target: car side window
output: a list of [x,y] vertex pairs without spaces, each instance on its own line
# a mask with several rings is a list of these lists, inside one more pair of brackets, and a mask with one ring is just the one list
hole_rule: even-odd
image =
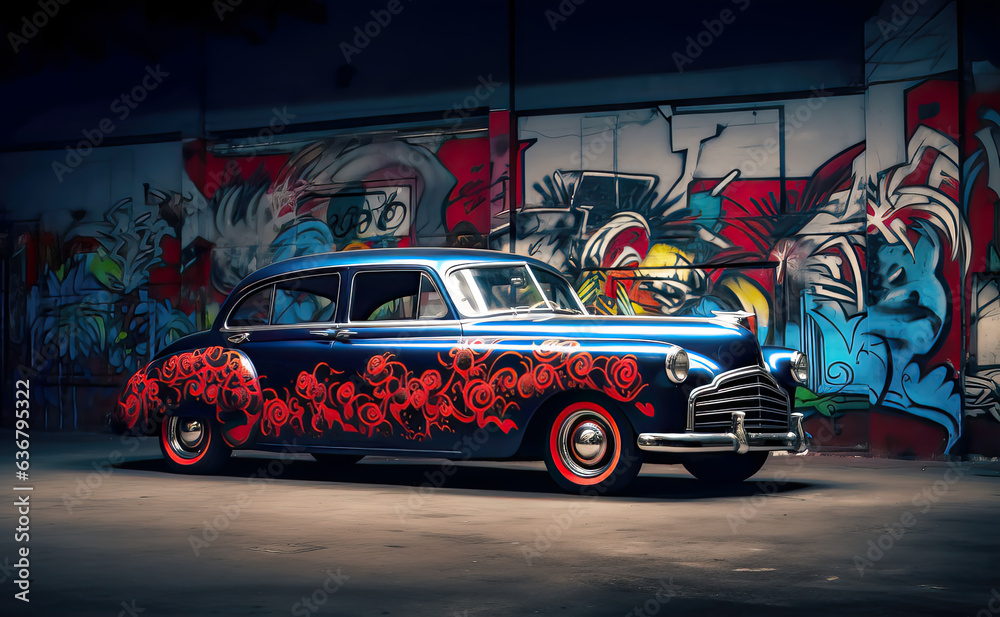
[[417,319],[436,319],[446,316],[447,312],[447,307],[440,293],[432,281],[426,274],[422,274],[421,276],[417,307]]
[[314,323],[331,322],[335,320],[340,281],[340,275],[335,273],[326,275],[305,277],[279,282],[275,287],[274,311],[271,321],[271,325],[291,325],[305,323]]
[[273,286],[267,286],[252,293],[242,301],[232,312],[226,324],[230,327],[264,326],[268,324]]
[[578,305],[574,298],[569,295],[569,291],[564,280],[552,273],[536,267],[533,271],[540,286],[545,296],[559,307],[570,308],[576,308]]
[[360,272],[354,277],[350,321],[371,321],[437,319],[447,315],[447,307],[442,296],[428,275],[422,272],[415,271],[380,271]]

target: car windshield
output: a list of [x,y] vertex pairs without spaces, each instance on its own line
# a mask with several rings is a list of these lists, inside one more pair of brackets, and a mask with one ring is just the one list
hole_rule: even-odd
[[447,277],[446,284],[460,312],[466,316],[478,316],[495,313],[541,311],[586,314],[584,307],[568,282],[559,275],[540,268],[531,268],[526,265],[468,267],[454,270]]

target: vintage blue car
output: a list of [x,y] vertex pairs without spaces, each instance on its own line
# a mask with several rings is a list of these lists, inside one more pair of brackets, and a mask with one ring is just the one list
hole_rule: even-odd
[[219,469],[236,449],[305,451],[334,468],[369,455],[488,459],[544,460],[552,477],[563,489],[596,493],[618,492],[635,478],[644,462],[681,463],[700,480],[741,482],[761,469],[770,451],[802,452],[806,446],[801,414],[790,412],[793,391],[808,380],[807,358],[796,350],[760,346],[744,315],[721,315],[717,318],[613,317],[589,315],[568,281],[542,261],[496,251],[410,248],[342,252],[295,258],[261,268],[239,284],[224,302],[212,330],[188,336],[167,347],[126,383],[113,417],[120,429],[158,434],[165,461],[173,471],[209,473]]

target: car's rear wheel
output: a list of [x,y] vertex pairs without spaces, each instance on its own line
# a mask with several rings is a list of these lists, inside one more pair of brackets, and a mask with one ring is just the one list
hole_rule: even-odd
[[325,467],[332,469],[338,469],[350,466],[359,461],[364,457],[360,455],[347,455],[324,453],[311,453],[311,456],[319,463]]
[[223,440],[219,428],[206,418],[186,418],[175,416],[168,416],[164,419],[161,429],[160,446],[168,468],[173,472],[202,474],[218,472],[230,458],[232,450]]
[[623,418],[618,411],[596,401],[582,401],[569,404],[555,417],[549,429],[545,457],[546,467],[553,478],[564,490],[588,494],[611,494],[621,491],[637,476],[642,465],[641,454],[637,449],[635,433],[627,419]]
[[737,483],[742,482],[754,475],[763,467],[768,458],[769,452],[749,452],[745,454],[729,453],[713,453],[693,455],[686,459],[683,464],[687,471],[700,480],[715,483]]

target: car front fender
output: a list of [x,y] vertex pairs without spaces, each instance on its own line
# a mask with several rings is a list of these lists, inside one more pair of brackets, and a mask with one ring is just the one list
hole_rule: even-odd
[[767,368],[771,374],[788,393],[793,401],[795,391],[798,387],[806,385],[797,380],[792,373],[792,359],[797,350],[790,348],[774,346],[763,346],[762,349],[764,360]]

